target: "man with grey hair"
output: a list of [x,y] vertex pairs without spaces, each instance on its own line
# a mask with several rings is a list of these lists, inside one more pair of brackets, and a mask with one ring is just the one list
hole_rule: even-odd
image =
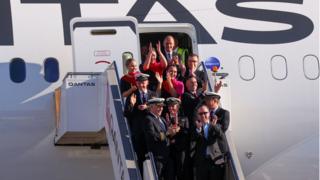
[[147,147],[149,152],[152,152],[154,157],[157,171],[159,179],[162,180],[162,179],[167,180],[173,179],[174,176],[172,160],[170,158],[169,137],[177,133],[175,129],[168,127],[167,126],[164,119],[161,116],[164,104],[164,98],[154,98],[147,101],[149,102],[147,103],[149,112],[147,114],[145,120],[146,124],[145,129],[145,136]]
[[164,38],[163,42],[164,50],[164,54],[169,64],[170,61],[171,62],[172,59],[174,54],[175,43],[175,39],[172,35],[168,35]]

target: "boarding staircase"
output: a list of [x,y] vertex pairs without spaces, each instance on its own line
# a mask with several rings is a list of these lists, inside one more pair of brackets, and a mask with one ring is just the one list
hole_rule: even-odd
[[55,120],[56,132],[54,140],[55,145],[106,145],[106,138],[104,124],[103,106],[101,106],[104,102],[99,98],[101,93],[101,73],[75,72],[67,73],[63,80],[62,86],[55,90],[54,96],[56,121]]
[[[56,115],[56,130],[55,145],[80,144],[102,144],[108,142],[109,148],[111,155],[114,171],[116,179],[142,179],[142,176],[146,179],[157,179],[157,175],[152,154],[148,154],[149,159],[145,160],[143,175],[139,172],[134,151],[130,137],[130,131],[126,120],[123,115],[124,103],[119,88],[119,76],[117,71],[117,67],[115,61],[102,73],[68,73],[64,79],[63,84],[55,93]],[[232,127],[226,132],[226,136],[230,152],[228,156],[227,171],[227,175],[226,180],[240,180],[244,179],[241,168],[232,138]],[[230,99],[226,96],[229,92],[230,88],[226,73],[214,73],[206,69],[203,62],[198,68],[203,71],[208,78],[209,90],[212,90],[216,80],[223,79],[223,88],[218,92],[223,98],[221,104],[226,107],[230,106]]]
[[[103,74],[106,81],[106,89],[107,115],[106,129],[110,150],[111,152],[115,153],[114,157],[118,156],[120,159],[119,153],[117,156],[116,152],[120,150],[121,153],[123,149],[130,149],[124,152],[125,156],[120,156],[124,159],[126,158],[127,167],[130,167],[136,170],[136,176],[128,179],[140,179],[141,177],[137,168],[136,157],[132,147],[128,125],[123,113],[123,100],[120,94],[119,85],[119,78],[117,70],[116,62],[113,62]],[[232,137],[232,128],[230,128],[225,133],[230,153],[227,156],[227,164],[225,180],[244,180],[244,177]],[[204,72],[208,80],[208,87],[211,92],[214,84],[219,80],[223,80],[223,87],[219,92],[219,94],[224,97],[221,103],[227,110],[231,106],[229,97],[230,89],[230,85],[227,78],[228,74],[226,73],[220,73],[212,72],[206,68],[203,62],[199,65],[198,69]],[[158,179],[155,165],[152,153],[149,152],[147,156],[149,158],[144,163],[143,175],[144,179],[150,180],[154,180]],[[115,170],[123,168],[115,158],[113,166]],[[128,163],[129,160],[132,163]]]

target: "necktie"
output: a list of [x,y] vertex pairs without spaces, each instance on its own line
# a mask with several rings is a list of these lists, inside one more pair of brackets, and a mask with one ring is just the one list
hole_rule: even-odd
[[171,60],[172,59],[171,54],[172,53],[168,53],[168,60]]
[[209,125],[207,122],[204,126],[204,135],[206,139],[208,139],[208,135]]
[[165,125],[159,116],[158,120],[160,123],[161,128],[165,131],[166,131],[166,129]]
[[213,110],[211,111],[210,112],[210,118],[211,118],[215,115],[215,111]]
[[142,96],[141,94],[142,98],[141,96],[142,100],[142,102],[144,105],[147,101],[147,97],[146,93],[142,92]]

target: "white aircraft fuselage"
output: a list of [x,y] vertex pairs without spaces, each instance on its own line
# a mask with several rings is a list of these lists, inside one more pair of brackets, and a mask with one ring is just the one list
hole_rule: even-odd
[[[67,72],[74,71],[69,21],[75,17],[94,17],[101,18],[125,16],[134,16],[140,24],[165,23],[190,23],[196,28],[198,45],[198,51],[201,61],[213,56],[219,58],[222,66],[221,72],[229,73],[228,79],[229,97],[221,97],[228,100],[226,108],[231,111],[231,124],[232,136],[244,175],[249,180],[268,179],[318,179],[319,159],[318,153],[319,145],[319,13],[319,1],[305,0],[273,0],[259,1],[243,0],[191,1],[161,0],[157,1],[149,0],[129,1],[107,0],[60,1],[55,0],[1,0],[0,5],[0,80],[1,84],[0,93],[0,118],[13,117],[18,113],[32,116],[33,112],[46,114],[53,117],[53,91],[62,84],[62,80]],[[44,63],[47,58],[54,58],[58,61],[59,77],[53,82],[46,81]],[[11,77],[19,76],[11,68],[11,63],[14,58],[20,58],[24,60],[26,66],[25,79],[20,82],[14,82]]]

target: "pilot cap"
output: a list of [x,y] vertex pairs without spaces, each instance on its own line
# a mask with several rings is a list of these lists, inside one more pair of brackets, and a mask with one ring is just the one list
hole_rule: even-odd
[[140,73],[138,74],[137,74],[135,78],[136,78],[136,81],[143,81],[148,80],[149,76],[148,74]]
[[149,99],[147,102],[147,105],[157,104],[158,105],[164,105],[164,103],[165,99],[163,98],[151,98],[153,99]]
[[213,92],[205,92],[204,94],[206,99],[207,98],[215,98],[219,100],[220,100],[221,96]]
[[181,100],[177,98],[174,97],[170,97],[166,99],[166,104],[169,105],[180,104],[181,102]]

